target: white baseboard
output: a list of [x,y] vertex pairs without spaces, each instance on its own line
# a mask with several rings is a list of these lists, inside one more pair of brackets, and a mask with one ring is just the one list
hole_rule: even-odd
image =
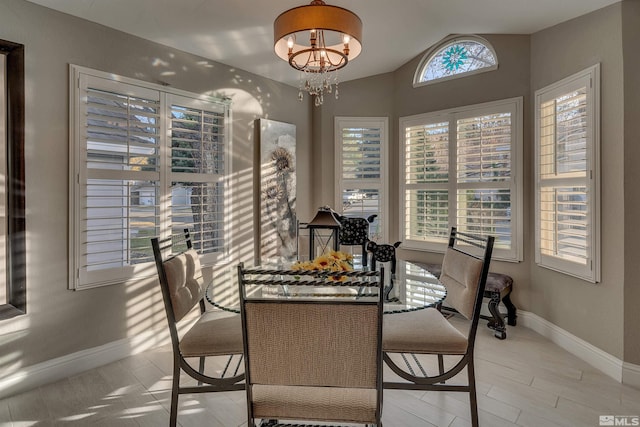
[[169,343],[168,330],[159,331],[148,331],[142,334],[64,356],[46,361],[35,365],[26,367],[6,377],[0,379],[0,399],[36,388],[43,385],[99,367],[147,350],[151,348]]
[[[623,382],[623,361],[611,355],[561,328],[533,313],[518,310],[518,325],[523,325],[537,332],[559,346],[598,369],[607,375],[619,382]],[[638,367],[638,373],[640,377],[640,367]]]
[[622,382],[633,387],[640,389],[640,366],[626,362],[624,362],[623,367]]

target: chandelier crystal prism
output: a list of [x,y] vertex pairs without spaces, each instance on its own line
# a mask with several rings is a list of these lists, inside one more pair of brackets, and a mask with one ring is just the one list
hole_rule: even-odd
[[338,77],[336,71],[346,66],[349,61],[357,57],[361,53],[362,22],[356,14],[344,8],[328,5],[323,0],[314,0],[308,5],[296,7],[280,14],[274,22],[274,47],[276,55],[286,61],[294,68],[300,71],[299,93],[298,97],[301,102],[304,97],[303,91],[314,97],[314,103],[317,107],[323,103],[325,93],[334,93],[336,100],[338,96]]

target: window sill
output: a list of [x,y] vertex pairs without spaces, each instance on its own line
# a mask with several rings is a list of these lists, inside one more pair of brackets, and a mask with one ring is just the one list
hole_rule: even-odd
[[21,310],[17,309],[17,308],[10,304],[2,304],[4,305],[0,305],[0,321],[3,320],[7,320],[25,314],[25,312]]

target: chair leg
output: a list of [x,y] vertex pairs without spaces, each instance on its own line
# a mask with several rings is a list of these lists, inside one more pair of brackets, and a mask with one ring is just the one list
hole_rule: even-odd
[[368,254],[366,248],[366,241],[362,246],[362,261],[363,267],[367,267],[368,263]]
[[[199,372],[202,374],[204,374],[205,364],[205,357],[200,357],[199,362]],[[203,384],[202,381],[198,381],[198,384],[199,386]]]
[[517,316],[516,312],[517,310],[515,306],[512,302],[510,298],[510,294],[509,292],[502,300],[502,301],[506,307],[508,312],[507,319],[508,317],[508,325],[512,326],[516,326],[516,320]]
[[176,427],[177,423],[178,402],[179,396],[180,375],[181,373],[179,362],[176,357],[174,359],[174,363],[172,385],[171,395],[170,412],[170,427]]
[[477,399],[475,377],[473,358],[473,356],[467,366],[468,375],[469,393],[470,406],[471,416],[471,421],[472,427],[478,427],[479,424],[478,417]]
[[500,292],[490,292],[490,300],[488,304],[488,307],[492,317],[488,324],[488,328],[494,329],[495,333],[494,334],[497,338],[502,339],[506,339],[506,329],[503,317],[499,310],[500,296]]
[[[440,375],[444,374],[444,359],[443,355],[439,354],[437,356],[438,360],[438,364],[439,372]],[[441,383],[443,384],[447,381],[443,381]]]

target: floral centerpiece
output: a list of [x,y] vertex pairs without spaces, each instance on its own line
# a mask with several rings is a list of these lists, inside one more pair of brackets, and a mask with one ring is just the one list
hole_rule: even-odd
[[[334,272],[338,272],[353,271],[353,255],[339,251],[331,251],[318,256],[314,259],[309,261],[298,261],[291,266],[292,270],[308,270]],[[332,279],[343,281],[347,279],[345,276],[337,276]]]

